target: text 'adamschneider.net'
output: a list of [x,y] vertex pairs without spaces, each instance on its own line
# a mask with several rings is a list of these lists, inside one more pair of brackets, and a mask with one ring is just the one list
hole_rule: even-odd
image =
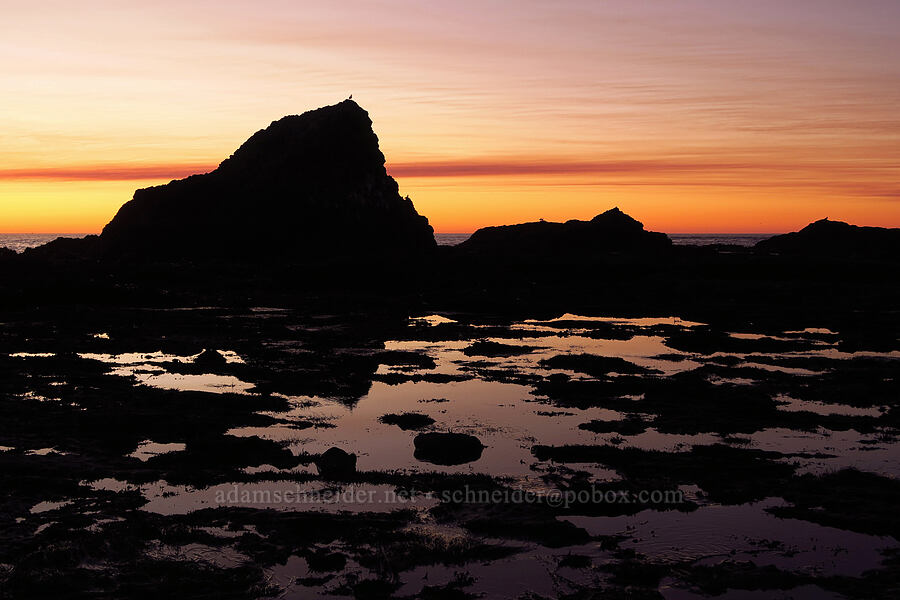
[[684,492],[680,490],[616,490],[593,488],[578,490],[551,490],[540,493],[521,489],[501,490],[472,489],[467,486],[459,489],[423,493],[402,489],[388,490],[349,486],[342,488],[314,490],[303,489],[299,484],[295,488],[267,489],[242,489],[237,484],[228,489],[218,489],[214,500],[218,504],[247,505],[264,504],[268,505],[277,504],[297,505],[312,504],[371,505],[414,505],[418,503],[440,502],[462,504],[543,504],[555,508],[565,508],[582,505],[618,504],[657,505],[684,504]]

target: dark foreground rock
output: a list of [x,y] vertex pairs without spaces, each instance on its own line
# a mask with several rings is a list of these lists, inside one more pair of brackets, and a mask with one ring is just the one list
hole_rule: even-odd
[[471,435],[458,433],[443,433],[431,432],[417,435],[414,441],[415,449],[415,457],[419,460],[440,465],[457,465],[475,461],[481,457],[484,448],[479,439]]
[[501,343],[488,340],[477,340],[461,351],[468,356],[503,357],[513,356],[530,353],[534,350],[529,347]]
[[393,413],[384,415],[378,419],[383,423],[389,425],[395,425],[404,430],[416,430],[425,428],[435,423],[434,419],[424,414],[409,412],[398,414]]
[[468,240],[458,246],[459,250],[468,253],[489,254],[499,256],[537,256],[548,258],[570,255],[581,256],[612,252],[645,253],[656,253],[668,250],[672,244],[670,239],[663,233],[645,231],[643,224],[614,207],[588,221],[572,220],[563,223],[543,221],[478,229]]
[[336,447],[332,447],[315,460],[315,464],[321,476],[326,479],[345,479],[352,476],[356,473],[356,464],[357,458],[356,454],[349,453]]
[[213,349],[206,349],[194,359],[194,363],[200,367],[209,368],[219,368],[225,366],[227,362],[226,358],[218,351]]
[[100,255],[100,241],[98,235],[89,235],[83,238],[59,237],[41,246],[25,249],[23,256],[41,261],[46,260],[69,263],[76,262],[83,262],[87,260],[96,260]]
[[862,227],[839,221],[831,221],[826,218],[809,224],[800,231],[777,236],[758,242],[755,247],[759,251],[782,254],[803,255],[812,255],[824,257],[857,257],[900,258],[900,228]]

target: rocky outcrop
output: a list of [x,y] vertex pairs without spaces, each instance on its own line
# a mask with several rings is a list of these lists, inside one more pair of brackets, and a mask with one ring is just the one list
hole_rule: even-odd
[[424,414],[412,412],[406,412],[400,414],[390,413],[380,417],[379,421],[387,425],[395,425],[404,430],[416,430],[425,428],[435,423],[434,419]]
[[645,231],[642,223],[632,218],[616,207],[595,217],[589,221],[571,220],[563,223],[542,221],[513,225],[481,228],[458,247],[460,251],[465,252],[499,256],[537,256],[548,259],[595,255],[613,252],[638,253],[654,253],[669,250],[672,241],[663,233]]
[[104,228],[96,243],[47,248],[34,254],[52,257],[58,251],[78,250],[108,259],[171,259],[234,258],[277,262],[303,262],[337,258],[371,259],[390,255],[408,258],[435,251],[436,244],[428,220],[417,213],[410,199],[399,196],[397,182],[389,176],[368,113],[353,101],[348,101],[278,120],[251,137],[212,172],[136,191],[132,200],[126,203]]
[[790,255],[798,255],[830,257],[845,257],[900,258],[900,229],[896,228],[866,227],[853,225],[839,221],[831,221],[826,218],[809,224],[800,231],[776,236],[756,243],[755,249],[762,252]]
[[59,237],[43,245],[26,249],[23,254],[26,257],[42,260],[50,260],[60,262],[81,262],[88,259],[95,259],[99,257],[99,237],[95,235],[89,235],[83,238]]
[[350,453],[336,447],[332,447],[316,458],[314,462],[321,476],[326,479],[341,480],[352,477],[356,472],[356,468],[357,458],[356,454]]
[[194,364],[202,368],[217,369],[226,366],[227,360],[218,350],[212,349],[205,349],[193,360]]
[[448,433],[431,432],[418,434],[414,440],[415,451],[414,456],[419,460],[445,466],[464,464],[480,459],[484,448],[479,439],[474,436],[466,434],[449,432]]

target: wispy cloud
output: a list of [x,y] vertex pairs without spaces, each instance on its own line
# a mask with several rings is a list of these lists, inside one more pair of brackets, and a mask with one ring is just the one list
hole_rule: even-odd
[[[482,157],[425,160],[389,163],[386,167],[389,174],[401,180],[435,181],[444,186],[472,186],[470,178],[478,178],[480,187],[504,186],[514,181],[516,185],[558,187],[642,186],[647,187],[717,187],[741,189],[766,188],[786,189],[798,188],[835,192],[850,198],[894,199],[898,198],[896,186],[885,182],[893,169],[861,162],[822,161],[794,163],[762,160],[724,161],[711,156],[692,156],[667,159],[599,160],[585,161],[554,158],[532,159],[517,157],[488,158]],[[129,162],[86,165],[63,165],[26,168],[0,169],[0,181],[32,180],[57,181],[168,181],[214,170],[217,165],[206,163],[174,163],[138,164]]]
[[564,160],[535,161],[524,159],[507,159],[497,160],[477,159],[441,161],[391,163],[387,165],[387,170],[392,176],[413,178],[534,175],[620,174],[626,175],[641,174],[652,174],[678,172],[701,172],[739,169],[747,166],[736,163],[716,163],[651,160],[568,161]]
[[[389,174],[399,178],[445,178],[573,175],[621,175],[648,176],[669,173],[725,173],[734,171],[784,168],[784,165],[764,165],[733,162],[712,162],[681,160],[607,160],[585,161],[558,159],[541,159],[513,158],[491,159],[474,157],[465,159],[416,161],[388,163],[386,167]],[[175,179],[195,174],[209,172],[217,167],[213,164],[184,163],[144,164],[125,163],[119,164],[103,163],[91,165],[65,165],[24,168],[0,169],[0,180],[40,180],[113,181],[159,179]]]
[[123,164],[101,164],[97,165],[88,165],[28,168],[6,169],[0,169],[0,180],[57,180],[80,181],[114,181],[168,179],[176,179],[186,177],[190,175],[208,172],[216,168],[216,165],[202,164],[159,164],[145,165]]

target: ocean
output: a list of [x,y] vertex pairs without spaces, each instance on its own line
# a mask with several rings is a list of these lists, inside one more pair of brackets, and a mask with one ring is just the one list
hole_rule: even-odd
[[[748,247],[775,234],[735,234],[712,233],[708,234],[668,234],[675,245],[697,245],[730,244]],[[59,237],[82,237],[87,234],[26,233],[0,234],[0,247],[7,247],[17,252],[21,252],[28,248],[41,245]],[[447,246],[457,245],[469,238],[471,234],[463,233],[437,233],[435,237],[438,245]]]
[[28,248],[39,246],[60,237],[69,237],[74,238],[83,237],[88,234],[68,233],[61,234],[59,233],[0,233],[0,247],[4,247],[9,248],[17,252],[21,252]]
[[755,245],[759,241],[766,239],[779,234],[771,233],[754,233],[738,234],[716,233],[708,233],[704,234],[667,234],[675,245],[703,245],[726,244],[748,247]]

